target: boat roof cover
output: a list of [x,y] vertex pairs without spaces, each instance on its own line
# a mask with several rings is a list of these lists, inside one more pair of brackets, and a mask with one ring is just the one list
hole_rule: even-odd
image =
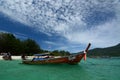
[[34,56],[44,56],[49,54],[51,53],[45,53],[41,54],[34,54]]

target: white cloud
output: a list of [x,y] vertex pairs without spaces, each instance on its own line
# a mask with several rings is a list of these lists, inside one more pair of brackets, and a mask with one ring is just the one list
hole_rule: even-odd
[[120,23],[116,21],[116,20],[109,23],[105,23],[107,24],[97,26],[95,29],[84,31],[78,32],[80,31],[74,32],[72,32],[66,35],[64,35],[68,40],[73,42],[75,43],[79,43],[83,42],[81,43],[85,44],[90,42],[94,45],[92,46],[99,47],[105,47],[114,45],[120,42],[120,36],[119,31],[120,33],[120,27],[118,23]]
[[49,41],[44,41],[44,43],[51,45],[59,45],[57,43]]
[[13,34],[18,38],[23,39],[27,39],[28,37],[28,36],[22,33],[17,32]]
[[[52,36],[52,34],[56,34],[60,35],[68,40],[70,44],[72,43],[79,44],[81,43],[86,44],[90,42],[95,46],[93,47],[102,47],[114,45],[120,42],[120,34],[119,36],[120,28],[120,5],[119,7],[120,2],[117,0],[106,0],[108,1],[90,0],[87,1],[81,0],[74,1],[70,0],[64,0],[66,1],[60,0],[56,1],[50,0],[44,0],[46,1],[38,0],[23,0],[25,1],[19,0],[1,0],[0,3],[0,12],[1,12],[7,15],[13,19],[20,22],[25,24],[28,25],[36,30],[44,33],[50,36]],[[111,12],[116,13],[112,16],[116,15],[114,16],[117,18],[109,18],[113,20],[104,21],[104,24],[94,25],[88,25],[86,24],[88,23],[83,20],[88,20],[89,16],[95,11],[99,11],[104,12],[104,14]],[[88,30],[88,27],[92,27],[90,28]],[[96,20],[100,20],[98,19],[96,19]],[[110,17],[111,17],[111,15],[109,16]]]
[[7,33],[11,33],[9,32],[4,30],[0,30],[0,32]]
[[[27,39],[29,37],[27,35],[20,33],[16,32],[18,33],[12,33],[12,34],[18,38],[23,39]],[[10,33],[12,32],[8,32],[10,31],[0,30],[0,32],[6,33]]]

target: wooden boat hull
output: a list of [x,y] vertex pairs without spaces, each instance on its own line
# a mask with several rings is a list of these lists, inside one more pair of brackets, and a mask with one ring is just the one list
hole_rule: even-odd
[[26,64],[55,64],[62,63],[75,64],[79,63],[84,56],[86,54],[80,54],[76,55],[72,55],[64,57],[58,58],[54,58],[48,59],[50,58],[43,60],[39,60],[35,61],[29,60],[23,60],[23,63]]
[[[68,56],[64,56],[59,58],[45,58],[41,60],[33,60],[35,59],[31,60],[23,60],[23,63],[28,64],[57,64],[55,63],[59,64],[57,63],[62,63],[75,64],[80,62],[83,57],[84,57],[84,61],[86,57],[86,53],[87,53],[89,48],[91,44],[89,43],[87,47],[83,53],[81,55],[80,53],[76,54],[72,54]],[[37,54],[37,56],[38,56],[38,55]]]
[[7,56],[3,57],[1,57],[5,60],[12,60],[12,58]]

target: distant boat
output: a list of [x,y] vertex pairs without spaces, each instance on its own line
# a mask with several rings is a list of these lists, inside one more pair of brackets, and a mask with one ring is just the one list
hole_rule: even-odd
[[72,64],[76,64],[80,62],[83,57],[85,61],[86,59],[86,53],[87,53],[89,48],[91,44],[89,43],[87,47],[83,53],[80,53],[72,54],[68,56],[63,56],[55,57],[48,54],[37,54],[33,55],[36,56],[31,60],[23,60],[21,61],[25,64],[52,64],[65,63]]
[[3,59],[6,60],[12,60],[12,58],[10,52],[6,53],[1,53]]

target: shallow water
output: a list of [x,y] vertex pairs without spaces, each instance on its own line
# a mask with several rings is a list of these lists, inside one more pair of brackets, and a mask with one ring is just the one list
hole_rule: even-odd
[[8,61],[0,60],[0,80],[32,80],[120,80],[120,59],[95,59],[87,58],[87,61],[83,61],[83,60],[77,65],[61,64],[55,64],[39,65],[31,65],[21,64],[21,61],[19,60]]

